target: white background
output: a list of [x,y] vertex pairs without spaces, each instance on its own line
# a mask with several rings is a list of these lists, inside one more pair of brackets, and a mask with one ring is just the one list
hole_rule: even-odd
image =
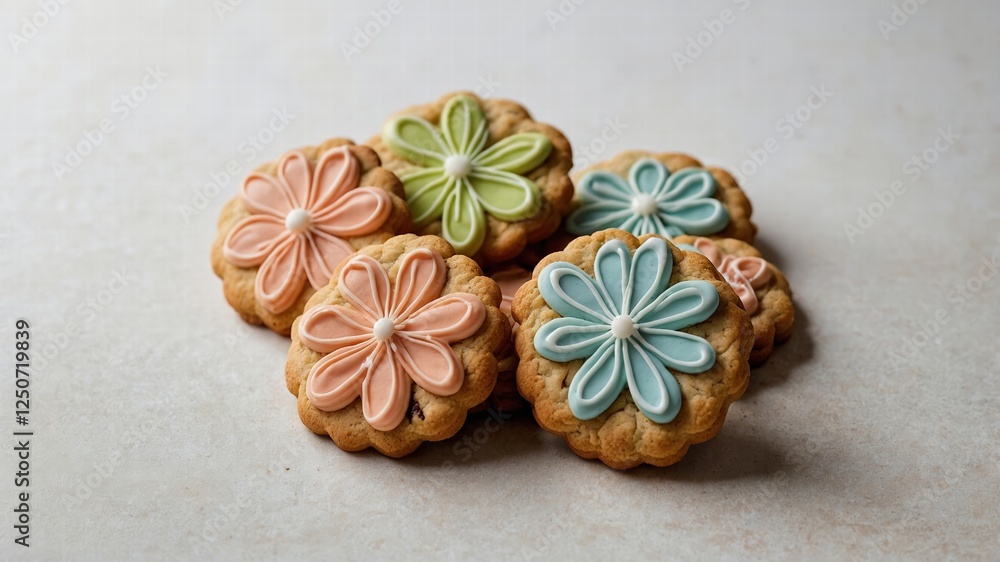
[[[1000,257],[998,166],[998,3],[929,0],[886,36],[894,1],[717,0],[690,2],[409,1],[384,25],[372,23],[387,3],[246,1],[220,18],[212,1],[69,1],[24,43],[12,38],[40,8],[36,0],[5,0],[0,15],[0,108],[2,303],[0,416],[0,558],[26,559],[498,558],[867,559],[994,559],[1000,549],[998,284],[1000,275],[983,265]],[[509,420],[491,434],[484,418],[473,418],[459,436],[395,462],[372,452],[348,454],[302,427],[282,375],[288,341],[263,329],[247,328],[227,305],[207,260],[217,213],[240,178],[216,190],[204,188],[233,159],[242,173],[288,149],[339,135],[365,141],[391,112],[459,88],[517,100],[566,133],[578,154],[602,159],[628,148],[686,152],[737,172],[754,204],[760,249],[787,272],[796,294],[795,336],[754,377],[717,439],[694,448],[678,466],[618,472],[580,459],[526,416]],[[13,544],[14,319],[30,320],[33,346],[30,551]],[[115,127],[70,171],[53,170],[105,118]],[[275,109],[295,116],[257,155],[240,150],[246,138],[267,128]],[[680,69],[675,57],[728,8],[731,21]],[[949,129],[957,136],[918,177],[907,164]],[[140,87],[149,67],[166,74],[127,114],[120,98]],[[809,118],[787,137],[779,119],[798,110]],[[774,151],[762,166],[743,163],[771,137]],[[804,110],[814,87],[833,93],[817,110]],[[904,188],[887,207],[877,198],[896,181]],[[367,42],[356,35],[367,25],[379,32]],[[607,122],[619,122],[620,134],[608,135]],[[849,237],[845,223],[866,227]],[[859,220],[859,207],[879,216]]]

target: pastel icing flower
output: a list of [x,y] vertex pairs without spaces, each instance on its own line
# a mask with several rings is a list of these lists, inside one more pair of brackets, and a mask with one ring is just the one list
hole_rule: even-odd
[[544,135],[537,133],[520,133],[506,137],[487,147],[488,133],[486,117],[477,100],[467,95],[457,95],[450,99],[443,109],[439,130],[426,120],[412,116],[403,116],[392,119],[384,127],[383,138],[390,151],[418,167],[400,178],[405,188],[407,203],[417,228],[441,219],[443,237],[451,243],[459,253],[474,255],[483,244],[486,232],[486,213],[502,221],[517,221],[532,218],[539,211],[541,195],[537,184],[522,175],[541,165],[552,151],[551,141]]
[[254,288],[257,300],[269,311],[278,314],[290,308],[299,296],[307,280],[317,290],[328,284],[337,264],[356,250],[343,238],[369,234],[381,228],[391,214],[393,202],[386,191],[373,187],[359,187],[360,165],[346,145],[323,152],[314,168],[302,152],[294,151],[285,154],[278,164],[277,177],[257,172],[250,174],[242,185],[240,196],[245,207],[251,214],[239,222],[227,236],[223,248],[224,258],[237,267],[259,267]]
[[756,257],[740,257],[722,254],[714,242],[709,239],[700,237],[694,240],[693,245],[681,245],[685,249],[690,249],[704,255],[713,263],[740,298],[748,314],[752,315],[757,311],[759,304],[755,290],[761,288],[769,282],[772,275],[767,263],[764,259]]
[[313,366],[306,381],[306,393],[310,402],[321,411],[334,411],[346,408],[360,395],[364,417],[373,428],[388,432],[400,424],[410,406],[411,381],[427,391],[440,396],[451,396],[461,389],[465,377],[462,364],[449,345],[474,335],[486,319],[486,306],[475,295],[460,292],[441,295],[446,281],[447,267],[441,255],[427,248],[418,248],[402,258],[393,287],[384,266],[368,255],[353,257],[341,270],[338,289],[348,305],[321,305],[306,311],[299,323],[299,336],[305,347],[326,355]]
[[632,254],[624,242],[614,239],[601,246],[595,258],[593,278],[575,265],[565,262],[555,262],[545,267],[539,277],[539,290],[547,305],[562,316],[544,324],[535,334],[534,345],[541,357],[558,362],[585,360],[572,379],[568,391],[569,408],[578,419],[590,420],[604,413],[627,386],[637,408],[655,423],[668,423],[675,418],[681,406],[680,387],[671,370],[683,373],[700,373],[714,366],[716,354],[710,343],[702,338],[679,330],[707,320],[716,311],[720,298],[714,285],[706,281],[696,280],[669,284],[673,263],[670,247],[662,238],[649,238]]
[[566,228],[573,234],[583,235],[609,228],[616,228],[628,231],[637,236],[651,234],[672,237],[684,234],[705,235],[722,231],[729,221],[729,214],[720,201],[712,197],[718,187],[711,173],[701,168],[684,168],[672,174],[661,162],[647,157],[632,164],[627,180],[607,171],[593,171],[584,176],[577,187],[582,205],[567,218]]

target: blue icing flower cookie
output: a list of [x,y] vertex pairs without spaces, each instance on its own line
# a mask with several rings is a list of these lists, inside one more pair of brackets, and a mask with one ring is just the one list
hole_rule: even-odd
[[532,405],[536,419],[544,428],[565,438],[573,451],[585,458],[598,458],[613,468],[630,468],[643,463],[665,466],[681,460],[690,445],[710,439],[720,429],[729,405],[743,394],[749,378],[748,358],[754,343],[753,327],[736,294],[705,256],[680,249],[654,233],[637,238],[626,232],[612,229],[576,239],[564,250],[542,260],[531,279],[518,293],[512,308],[515,320],[521,323],[516,343],[521,362],[517,374],[519,390]]
[[619,153],[610,160],[590,166],[577,175],[575,208],[565,221],[565,229],[573,235],[584,235],[610,228],[625,230],[637,236],[655,234],[669,238],[682,235],[729,237],[752,243],[756,228],[750,221],[751,205],[733,177],[723,170],[703,167],[697,160],[681,154],[659,154],[637,151]]

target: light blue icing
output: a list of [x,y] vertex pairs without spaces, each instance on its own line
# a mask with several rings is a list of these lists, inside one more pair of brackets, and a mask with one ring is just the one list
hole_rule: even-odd
[[566,229],[574,234],[583,235],[609,228],[626,230],[638,236],[649,233],[670,237],[686,234],[695,235],[713,234],[724,229],[729,221],[728,213],[720,201],[712,197],[717,188],[715,179],[707,170],[700,168],[686,168],[672,174],[660,161],[647,158],[638,161],[630,168],[628,180],[606,171],[596,171],[585,175],[576,188],[583,204],[567,218]]
[[718,308],[719,296],[715,286],[705,281],[685,281],[669,285],[673,258],[668,245],[663,239],[650,238],[632,254],[624,243],[618,240],[609,241],[600,248],[595,259],[593,278],[575,265],[565,262],[555,262],[545,267],[539,277],[539,290],[546,303],[561,316],[544,324],[535,335],[534,344],[541,356],[559,362],[586,359],[570,383],[569,402],[572,413],[580,420],[592,419],[605,412],[627,386],[636,405],[650,420],[666,424],[676,417],[681,405],[681,390],[671,370],[683,373],[699,373],[711,368],[716,358],[715,351],[706,339],[679,331],[709,318]]

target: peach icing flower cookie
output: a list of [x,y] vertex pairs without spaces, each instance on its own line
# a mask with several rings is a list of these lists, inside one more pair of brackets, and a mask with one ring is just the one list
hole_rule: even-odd
[[791,290],[785,276],[777,267],[763,259],[759,251],[749,244],[733,239],[712,240],[701,237],[681,236],[673,240],[682,249],[696,251],[706,256],[715,265],[738,295],[751,318],[755,333],[754,347],[749,359],[751,366],[757,366],[765,362],[771,354],[776,343],[783,343],[791,336],[794,319],[794,310]]
[[278,162],[261,166],[244,180],[239,195],[224,206],[218,222],[218,236],[212,248],[211,256],[214,272],[223,279],[225,296],[246,322],[257,325],[264,324],[278,333],[287,334],[295,317],[299,315],[310,295],[328,283],[338,262],[359,248],[384,241],[396,233],[410,229],[410,218],[403,199],[402,185],[392,173],[380,167],[378,156],[369,147],[355,146],[345,139],[332,139],[318,146],[288,152]]
[[753,328],[736,295],[711,263],[699,253],[682,251],[657,234],[637,237],[620,230],[606,230],[574,240],[567,248],[540,261],[531,280],[518,291],[513,304],[513,318],[521,323],[515,340],[520,361],[516,379],[522,395],[533,405],[534,416],[543,428],[565,438],[572,451],[585,458],[598,458],[612,468],[625,469],[644,463],[663,466],[679,461],[691,445],[711,439],[721,428],[730,404],[742,395],[750,379],[747,360],[753,344]]
[[482,274],[476,262],[457,254],[443,238],[408,234],[360,250],[341,263],[334,280],[311,298],[302,316],[293,324],[292,341],[286,366],[286,381],[290,392],[298,397],[298,412],[304,424],[315,433],[328,434],[339,447],[350,452],[373,447],[387,456],[400,457],[413,451],[424,441],[437,441],[456,434],[470,409],[486,400],[497,379],[497,356],[510,340],[510,322],[499,309],[501,294],[496,282]]
[[483,100],[470,93],[461,92],[447,95],[433,103],[409,108],[388,120],[380,134],[367,143],[378,152],[385,166],[396,173],[404,183],[407,202],[418,232],[443,236],[460,253],[475,257],[486,266],[515,258],[529,243],[548,237],[559,225],[562,217],[569,211],[573,188],[567,173],[573,163],[570,145],[563,135],[553,127],[534,121],[523,107],[510,101],[494,99]]
[[749,201],[730,174],[718,168],[703,168],[698,161],[683,154],[657,154],[639,151],[629,151],[618,154],[610,160],[587,167],[576,177],[577,193],[576,208],[567,219],[565,227],[572,234],[583,235],[609,228],[616,228],[628,231],[635,235],[656,234],[667,238],[686,234],[717,237],[731,237],[752,243],[757,228],[749,221],[752,209]]
[[[501,354],[498,366],[499,373],[496,384],[487,401],[473,410],[478,411],[490,408],[501,411],[508,412],[524,409],[528,405],[517,391],[516,375],[518,360],[513,338]],[[525,269],[518,266],[507,266],[490,273],[490,277],[498,283],[502,296],[500,308],[511,320],[511,305],[517,290],[526,282],[531,279],[531,273]],[[513,323],[512,328],[514,334],[517,330],[517,324]]]

